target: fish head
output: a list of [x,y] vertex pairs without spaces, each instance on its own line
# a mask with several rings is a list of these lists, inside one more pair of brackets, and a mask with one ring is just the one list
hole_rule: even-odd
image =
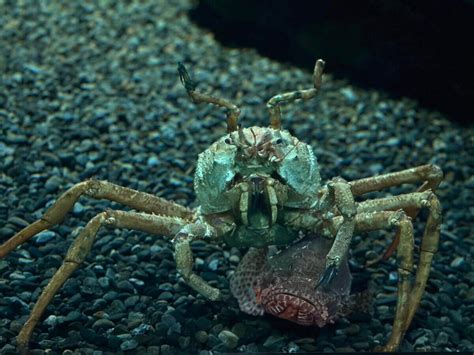
[[242,260],[231,280],[231,291],[237,299],[241,310],[251,315],[262,315],[266,313],[302,325],[315,325],[322,327],[335,321],[342,306],[349,296],[352,277],[349,270],[347,259],[343,260],[337,274],[331,283],[323,288],[316,288],[318,281],[325,269],[327,255],[333,242],[323,237],[307,238],[271,255],[264,249],[254,249],[249,251]]
[[335,321],[341,306],[349,296],[352,278],[348,266],[347,259],[343,261],[336,277],[329,285],[323,288],[316,288],[319,279],[325,270],[326,256],[330,249],[332,241],[322,237],[316,238],[312,237],[294,244],[288,248],[268,258],[265,267],[259,275],[258,286],[254,288],[256,302],[266,313],[303,325],[315,325],[322,327]]
[[315,289],[315,283],[305,281],[296,283],[294,279],[290,280],[280,280],[264,286],[255,287],[254,291],[256,298],[256,304],[260,306],[264,312],[280,318],[288,320],[298,324],[307,326],[314,325],[321,327],[334,322],[340,305],[344,299],[346,295],[324,291],[322,292]]

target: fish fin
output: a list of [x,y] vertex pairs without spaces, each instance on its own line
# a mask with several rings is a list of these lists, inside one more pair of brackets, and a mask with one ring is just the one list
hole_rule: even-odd
[[264,312],[263,308],[257,300],[256,290],[258,290],[260,286],[260,279],[259,277],[267,259],[268,248],[251,248],[242,259],[231,278],[230,283],[230,289],[235,298],[238,300],[239,308],[244,312],[253,315],[262,315]]

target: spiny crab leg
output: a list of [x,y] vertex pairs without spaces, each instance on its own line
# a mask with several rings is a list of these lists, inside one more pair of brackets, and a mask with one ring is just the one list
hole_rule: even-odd
[[193,240],[200,239],[209,239],[217,237],[217,233],[215,229],[208,224],[202,221],[197,221],[196,223],[185,225],[177,234],[172,241],[175,248],[175,258],[177,269],[187,284],[203,296],[211,300],[215,301],[220,298],[220,291],[216,288],[212,287],[199,276],[192,271],[194,260],[191,249],[190,244]]
[[181,218],[175,217],[167,217],[142,213],[110,210],[105,212],[100,213],[91,219],[71,245],[68,251],[63,263],[53,276],[43,291],[33,308],[27,321],[21,330],[17,338],[17,343],[22,353],[26,353],[32,332],[45,310],[55,295],[63,284],[85,259],[89,253],[95,240],[96,235],[100,227],[104,226],[124,228],[138,230],[152,234],[163,235],[175,235],[179,230],[187,221]]
[[420,256],[417,268],[415,283],[412,293],[410,296],[410,305],[407,323],[407,327],[409,326],[419,305],[427,283],[433,257],[437,253],[439,242],[441,218],[442,211],[440,202],[435,194],[431,194],[429,198],[422,202],[422,206],[429,209],[429,213],[422,239],[420,249]]
[[240,114],[240,109],[234,104],[222,98],[218,98],[195,91],[196,85],[191,79],[185,67],[182,63],[178,63],[178,71],[180,79],[188,94],[194,103],[208,103],[213,104],[217,106],[223,107],[227,109],[227,131],[230,132],[238,130],[238,118]]
[[364,231],[384,229],[395,227],[399,229],[400,233],[400,244],[398,245],[397,252],[399,260],[398,271],[399,278],[398,283],[398,295],[397,299],[396,312],[390,337],[387,343],[381,350],[391,352],[397,350],[410,322],[409,314],[411,311],[411,286],[410,279],[413,269],[413,257],[414,243],[413,226],[410,218],[401,210],[395,211],[371,212],[358,214],[355,219],[357,231]]
[[294,101],[298,99],[303,99],[305,100],[313,98],[319,91],[321,86],[322,80],[322,76],[325,63],[322,59],[318,59],[315,64],[313,75],[313,83],[314,87],[310,89],[304,90],[299,90],[276,95],[271,98],[267,103],[267,107],[269,111],[270,119],[270,127],[277,129],[281,129],[281,117],[280,106],[282,103],[286,103]]
[[350,181],[351,190],[354,196],[359,196],[369,192],[378,191],[383,189],[410,183],[424,183],[416,190],[419,192],[430,189],[434,192],[442,180],[443,176],[442,170],[438,166],[431,164],[424,165],[396,172]]
[[441,217],[441,206],[437,197],[430,189],[426,191],[413,193],[385,198],[371,200],[360,203],[357,208],[358,213],[367,213],[379,210],[391,210],[404,209],[419,210],[423,208],[427,208],[429,212],[424,232],[422,238],[420,250],[420,256],[418,264],[414,289],[409,301],[410,305],[410,309],[407,324],[408,327],[421,300],[422,295],[427,283],[432,260],[435,253],[437,252],[439,240]]
[[67,214],[73,207],[79,198],[83,195],[96,199],[105,199],[116,202],[140,211],[161,215],[174,216],[187,219],[191,219],[193,215],[192,211],[185,207],[156,196],[124,187],[106,181],[89,180],[76,184],[60,196],[55,202],[44,214],[41,218],[20,231],[0,246],[0,259],[4,257],[19,245],[25,242],[38,233],[62,222]]
[[[442,170],[437,166],[433,164],[429,164],[392,173],[384,174],[377,176],[365,178],[349,182],[354,196],[359,196],[368,192],[377,191],[395,186],[399,186],[408,183],[417,183],[422,182],[422,185],[418,187],[417,192],[420,192],[428,190],[435,191],[442,180],[443,176]],[[379,261],[382,259],[387,260],[398,246],[400,236],[398,230],[392,243],[383,255],[379,258],[370,262],[371,264]],[[417,217],[420,208],[408,207],[403,210],[413,219]]]
[[426,190],[428,191],[410,193],[394,196],[387,197],[364,201],[357,204],[357,213],[363,213],[381,211],[390,211],[402,209],[405,211],[411,208],[415,208],[419,209],[428,206],[428,201],[433,194],[432,190]]
[[[406,302],[408,305],[408,312],[403,322],[404,329],[402,333],[406,332],[420,303],[429,275],[432,260],[438,248],[439,240],[441,217],[441,207],[438,198],[430,189],[426,191],[412,193],[396,196],[366,201],[357,204],[357,214],[355,220],[355,231],[359,232],[378,229],[377,224],[371,218],[377,219],[381,212],[376,211],[386,210],[382,213],[391,213],[388,211],[404,211],[405,209],[418,210],[423,208],[427,208],[429,213],[425,228],[421,241],[420,253],[414,285]],[[336,217],[333,220],[335,230],[342,222],[342,217]],[[400,229],[400,242],[397,246],[397,251],[404,247]],[[405,213],[408,219],[410,217]]]
[[321,277],[316,287],[325,287],[334,279],[341,262],[348,252],[352,238],[354,229],[354,217],[356,213],[355,201],[348,183],[343,178],[334,178],[328,185],[329,199],[333,201],[336,207],[341,215],[343,220],[337,229],[337,233],[332,246],[327,256],[326,263],[326,268]]

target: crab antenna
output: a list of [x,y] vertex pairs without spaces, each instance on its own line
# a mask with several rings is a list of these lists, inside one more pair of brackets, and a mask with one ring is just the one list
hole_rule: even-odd
[[185,88],[188,94],[194,103],[199,103],[203,102],[212,104],[226,108],[227,110],[226,117],[227,115],[227,131],[230,132],[238,130],[238,118],[240,114],[240,109],[234,104],[224,99],[213,97],[209,95],[198,93],[200,92],[195,91],[196,85],[191,79],[185,67],[182,63],[178,63],[178,73],[180,77],[181,82]]
[[318,59],[315,64],[313,75],[313,80],[314,88],[309,89],[305,90],[299,90],[276,95],[274,96],[268,101],[267,106],[270,116],[270,127],[277,129],[281,129],[281,117],[280,104],[294,101],[298,99],[302,99],[306,100],[314,97],[319,91],[321,85],[322,79],[322,75],[325,63],[322,59]]

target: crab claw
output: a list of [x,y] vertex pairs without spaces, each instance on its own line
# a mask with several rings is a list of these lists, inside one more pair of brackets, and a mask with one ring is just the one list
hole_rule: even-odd
[[319,288],[319,287],[323,288],[328,286],[333,280],[337,274],[338,270],[339,269],[335,266],[337,265],[330,264],[325,270],[321,276],[315,288]]

